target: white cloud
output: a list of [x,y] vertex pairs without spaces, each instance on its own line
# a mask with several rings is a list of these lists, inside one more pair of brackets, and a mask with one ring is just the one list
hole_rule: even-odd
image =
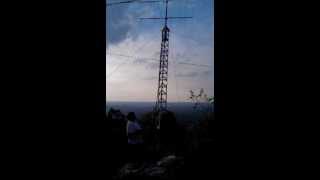
[[[137,58],[124,57],[107,54],[107,75],[112,72],[111,76],[107,78],[107,99],[110,100],[143,101],[155,101],[158,75],[158,63],[153,60],[141,60],[141,58],[152,58],[159,59],[160,44],[161,42],[159,31],[157,35],[155,32],[149,32],[140,35],[135,38],[129,37],[120,43],[110,45],[109,52],[116,54],[120,54],[128,56],[133,56]],[[214,65],[212,60],[213,56],[212,47],[192,39],[187,39],[181,36],[177,33],[173,32],[170,36],[169,77],[168,101],[186,101],[189,95],[189,90],[195,90],[203,88],[208,95],[213,95],[213,68],[200,67],[178,64],[178,61],[197,64]],[[179,77],[179,75],[187,74],[190,77]]]

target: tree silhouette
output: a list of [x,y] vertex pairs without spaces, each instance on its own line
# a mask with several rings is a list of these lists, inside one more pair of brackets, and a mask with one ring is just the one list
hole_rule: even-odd
[[201,88],[199,94],[197,95],[193,92],[195,91],[190,90],[190,96],[189,98],[194,104],[193,108],[200,111],[204,113],[213,112],[213,107],[214,99],[213,95],[212,97],[208,97],[205,93],[203,88]]

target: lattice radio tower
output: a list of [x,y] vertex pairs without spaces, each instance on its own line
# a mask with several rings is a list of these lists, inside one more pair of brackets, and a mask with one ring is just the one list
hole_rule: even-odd
[[145,18],[139,18],[142,19],[164,19],[164,26],[162,29],[161,33],[162,37],[160,55],[159,69],[158,80],[157,97],[156,104],[154,110],[157,112],[165,110],[167,110],[167,105],[168,85],[168,69],[169,41],[169,34],[170,30],[168,27],[167,23],[168,19],[174,19],[193,18],[191,17],[168,17],[168,0],[165,0],[165,17]]
[[[168,1],[170,0],[163,0],[162,2],[165,2],[165,17],[156,17],[144,18],[140,18],[141,20],[146,19],[164,19],[164,27],[163,27],[161,32],[162,34],[162,38],[160,54],[159,70],[158,79],[157,98],[155,108],[154,106],[154,111],[157,112],[165,110],[167,110],[167,106],[168,84],[168,66],[169,44],[169,34],[170,30],[167,25],[168,18],[169,19],[178,19],[193,18],[191,17],[168,17]],[[108,6],[131,3],[137,2],[138,3],[151,3],[160,2],[162,1],[160,0],[151,0],[147,1],[141,0],[127,0],[129,1],[115,2],[111,3],[107,3],[107,7]]]

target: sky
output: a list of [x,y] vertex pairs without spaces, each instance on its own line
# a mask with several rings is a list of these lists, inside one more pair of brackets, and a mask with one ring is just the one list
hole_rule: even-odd
[[[107,6],[107,34],[106,67],[106,97],[107,101],[156,101],[158,80],[159,62],[161,39],[161,30],[164,24],[164,20],[139,20],[139,18],[146,17],[163,17],[165,14],[165,3],[161,2],[155,3],[135,3]],[[173,19],[168,21],[168,26],[170,30],[169,47],[168,97],[167,98],[168,102],[187,102],[190,95],[190,89],[198,93],[202,87],[208,96],[214,96],[213,45],[213,0],[173,0],[169,2],[168,11],[168,16],[192,16],[192,19]],[[122,1],[120,0],[107,0],[108,3]],[[204,65],[202,66],[189,65],[191,64]]]

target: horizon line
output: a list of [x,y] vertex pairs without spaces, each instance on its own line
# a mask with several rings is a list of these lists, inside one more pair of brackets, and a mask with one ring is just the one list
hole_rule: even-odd
[[[157,102],[151,101],[130,101],[116,100],[106,100],[106,102],[144,102],[151,103],[155,103]],[[192,103],[194,102],[186,101],[169,101],[166,103]]]

